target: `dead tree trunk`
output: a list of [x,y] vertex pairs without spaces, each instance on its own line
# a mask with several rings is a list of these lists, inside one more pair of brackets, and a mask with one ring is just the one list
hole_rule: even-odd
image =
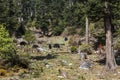
[[86,18],[86,36],[85,34],[86,38],[86,44],[90,43],[89,42],[89,21],[87,15]]
[[111,17],[110,12],[108,7],[108,3],[106,2],[105,1],[105,5],[106,11],[104,17],[104,22],[106,30],[106,68],[109,70],[114,70],[115,69],[117,65],[116,64],[115,57],[113,53],[112,44],[112,32],[111,27],[112,29],[111,23],[112,25],[111,21]]

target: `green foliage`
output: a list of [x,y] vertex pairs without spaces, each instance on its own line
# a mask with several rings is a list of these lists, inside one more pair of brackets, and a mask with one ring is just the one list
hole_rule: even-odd
[[74,41],[72,37],[71,36],[68,42],[69,45],[72,46],[73,42]]
[[[114,45],[114,49],[120,49],[120,38],[119,40],[120,34],[120,27],[115,33],[116,37],[114,41],[116,42]],[[118,39],[117,40],[117,38],[118,38]]]
[[35,37],[31,31],[29,30],[28,29],[25,33],[24,37],[25,41],[26,39],[29,43],[35,41]]
[[86,44],[82,44],[81,46],[80,44],[80,50],[84,52],[90,52],[90,47],[91,49],[90,45]]
[[[66,24],[66,26],[73,26],[78,27],[79,26],[83,27],[84,22],[86,22],[81,18],[83,17],[82,6],[80,2],[76,1],[73,5],[70,6],[66,4],[65,7],[67,8],[64,8],[63,13],[63,17]],[[67,2],[67,1],[66,0],[66,2]]]
[[114,46],[114,49],[117,49],[115,50],[120,49],[120,38]]
[[68,28],[68,35],[72,35],[77,33],[76,28],[72,27],[70,28]]
[[104,24],[103,20],[99,20],[101,21],[96,21],[98,22],[94,23],[94,29],[93,29],[90,31],[92,36],[95,37],[99,37],[97,36],[101,37],[105,36]]
[[64,21],[62,20],[64,20],[62,16],[62,12],[64,7],[64,3],[62,2],[65,2],[61,0],[59,1],[52,1],[54,0],[49,1],[41,0],[42,1],[37,1],[36,5],[37,7],[36,8],[37,12],[36,17],[36,27],[42,30],[43,31],[43,35],[47,35],[50,30],[51,32],[51,29],[56,36],[57,33],[57,35],[61,33],[63,31]]
[[53,30],[53,34],[55,35],[59,35],[63,32],[64,28],[60,27],[55,27]]
[[77,52],[77,47],[75,46],[71,46],[70,51],[71,49],[72,54],[73,53]]
[[84,36],[85,32],[85,28],[83,28],[85,27],[81,28],[80,32],[78,33],[80,36]]
[[37,22],[34,21],[28,21],[28,23],[26,25],[27,28],[34,27],[35,27],[35,23]]
[[[8,8],[6,10],[8,11],[6,12],[5,16],[6,15],[6,21],[5,22],[6,23],[6,29],[7,29],[11,37],[12,35],[14,35],[15,31],[18,29],[19,23],[18,23],[18,17],[17,16],[18,15],[18,9],[17,8],[18,8],[17,1],[16,0],[9,0],[9,1],[7,1],[7,4],[6,7]],[[8,10],[7,10],[8,9]]]
[[11,57],[15,54],[15,47],[13,41],[13,39],[9,37],[9,33],[6,31],[4,26],[2,25],[0,25],[0,56],[3,58],[7,59]]
[[[23,25],[28,27],[30,26],[34,26],[43,31],[44,35],[46,35],[52,30],[56,35],[57,31],[59,33],[61,33],[64,28],[68,27],[68,26],[84,28],[85,24],[85,17],[88,16],[89,20],[93,22],[95,22],[99,20],[104,17],[104,11],[105,13],[104,5],[105,7],[104,2],[106,1],[100,0],[79,0],[55,0],[57,1],[51,0],[0,0],[0,13],[1,11],[0,19],[0,23],[4,24],[8,30],[11,36],[20,26],[20,24],[24,24]],[[119,22],[120,16],[120,2],[119,0],[115,0],[113,1],[109,1],[109,5],[111,10],[112,19],[112,23],[117,26],[119,26],[120,24],[120,20]]]
[[0,25],[1,23],[5,24],[6,22],[5,23],[6,19],[6,15],[8,11],[8,7],[6,6],[7,4],[7,0],[0,0],[0,13],[1,11],[0,18]]
[[17,54],[15,55],[11,58],[7,60],[8,64],[9,64],[8,67],[15,67],[16,66],[24,68],[29,68],[29,64],[30,62],[28,57],[22,56]]
[[15,46],[13,42],[13,40],[14,39],[10,38],[8,31],[6,31],[4,26],[2,25],[0,25],[0,56],[1,58],[6,60],[6,64],[10,64],[6,67],[11,67],[17,65],[20,67],[27,68],[29,66],[28,61],[29,60],[27,60],[23,57],[20,56],[16,54],[17,52]]
[[120,37],[120,28],[116,30],[115,35],[117,35],[117,37]]

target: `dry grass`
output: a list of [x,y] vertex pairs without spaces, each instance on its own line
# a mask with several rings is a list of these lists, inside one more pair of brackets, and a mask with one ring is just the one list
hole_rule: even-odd
[[[80,63],[79,56],[78,54],[73,54],[67,53],[63,54],[57,53],[52,54],[57,56],[54,58],[49,59],[45,58],[42,60],[35,59],[33,60],[34,68],[34,74],[31,74],[32,78],[35,80],[119,80],[120,78],[120,72],[119,74],[120,70],[119,67],[116,72],[112,73],[114,72],[106,72],[104,68],[104,65],[100,65],[100,64],[94,61],[95,60],[97,60],[95,56],[96,55],[89,55],[89,57],[92,61],[93,59],[93,64],[94,66],[88,70],[84,70],[79,68]],[[48,54],[43,54],[35,55],[34,53],[34,56],[45,56]],[[26,78],[28,79],[26,80],[31,80],[31,76],[30,79]],[[22,79],[26,79],[25,77]],[[34,66],[37,65],[36,67]]]
[[[30,70],[18,69],[18,71],[16,71],[16,75],[17,76],[18,76],[17,80],[120,80],[120,70],[119,66],[117,70],[115,71],[117,72],[106,72],[104,68],[104,65],[101,65],[98,63],[94,61],[97,60],[95,56],[96,55],[89,55],[89,57],[93,62],[93,64],[94,66],[88,70],[84,70],[79,68],[80,63],[79,56],[78,54],[64,53],[59,53],[49,54],[49,55],[54,56],[56,57],[47,58],[49,57],[47,53],[41,54],[34,54],[36,53],[29,55],[35,58],[31,58]],[[14,74],[15,76],[15,70],[11,75],[13,79],[14,80],[14,77],[15,77],[16,80],[16,78],[17,77],[13,76]],[[1,77],[1,80],[11,80],[11,76],[10,78],[8,77],[9,78],[4,78],[2,79]],[[1,71],[4,73],[4,72],[6,73],[5,71]],[[38,59],[41,58],[43,59]]]

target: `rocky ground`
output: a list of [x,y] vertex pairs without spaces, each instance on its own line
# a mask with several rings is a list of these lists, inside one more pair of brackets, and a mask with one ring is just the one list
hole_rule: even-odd
[[79,54],[63,53],[57,53],[51,52],[53,53],[35,53],[30,55],[30,61],[31,61],[30,65],[30,69],[26,70],[24,69],[20,69],[13,75],[5,77],[1,77],[1,79],[0,80],[120,80],[120,67],[118,66],[117,70],[114,72],[109,72],[105,71],[104,67],[105,65],[95,61],[99,60],[98,59],[97,55],[90,55],[88,56],[91,64],[92,64],[92,67],[90,68],[86,68],[84,69],[80,68],[80,65],[81,63],[79,59]]

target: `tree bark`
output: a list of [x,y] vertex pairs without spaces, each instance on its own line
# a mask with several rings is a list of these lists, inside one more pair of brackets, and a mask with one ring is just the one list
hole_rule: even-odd
[[[115,58],[112,47],[112,29],[111,31],[112,26],[111,23],[112,25],[111,20],[111,16],[109,12],[108,12],[106,13],[105,13],[104,17],[104,21],[106,32],[106,68],[109,70],[115,70],[116,66],[117,66],[116,63]],[[108,5],[109,4],[105,3],[105,7],[107,11],[109,10]]]
[[89,21],[87,15],[86,17],[86,44],[90,43],[89,42]]

